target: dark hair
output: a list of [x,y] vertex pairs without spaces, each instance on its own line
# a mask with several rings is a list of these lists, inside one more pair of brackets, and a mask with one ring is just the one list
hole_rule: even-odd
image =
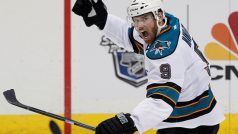
[[158,12],[162,12],[164,11],[160,8],[159,10],[158,8]]

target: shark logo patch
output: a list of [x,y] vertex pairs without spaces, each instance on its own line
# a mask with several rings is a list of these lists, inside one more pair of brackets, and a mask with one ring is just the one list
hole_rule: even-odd
[[149,51],[151,52],[155,51],[154,52],[155,55],[159,53],[162,57],[163,53],[163,52],[165,49],[169,49],[171,44],[171,42],[169,41],[162,41],[158,40],[153,43],[153,48]]

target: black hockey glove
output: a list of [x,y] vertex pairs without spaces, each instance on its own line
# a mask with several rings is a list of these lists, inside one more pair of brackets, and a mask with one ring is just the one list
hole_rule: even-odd
[[132,134],[137,130],[132,119],[130,118],[130,114],[119,113],[114,117],[106,120],[100,123],[96,128],[96,134]]
[[77,0],[75,3],[73,8],[72,11],[76,14],[83,17],[85,23],[88,27],[93,25],[94,24],[101,30],[103,29],[106,23],[107,17],[108,15],[107,10],[105,4],[101,1],[103,0]]

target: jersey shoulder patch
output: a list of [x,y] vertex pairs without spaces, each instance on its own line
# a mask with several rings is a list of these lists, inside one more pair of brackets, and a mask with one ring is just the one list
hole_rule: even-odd
[[154,60],[163,58],[168,56],[172,54],[176,49],[178,44],[180,33],[180,24],[178,19],[172,16],[169,16],[168,19],[168,28],[170,28],[166,31],[161,33],[152,44],[147,47],[146,52],[146,56],[149,58]]

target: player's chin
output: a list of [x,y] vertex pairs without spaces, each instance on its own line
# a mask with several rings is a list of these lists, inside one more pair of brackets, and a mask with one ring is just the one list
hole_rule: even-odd
[[153,42],[153,38],[152,38],[149,36],[145,37],[143,37],[143,39],[147,44],[151,44]]

